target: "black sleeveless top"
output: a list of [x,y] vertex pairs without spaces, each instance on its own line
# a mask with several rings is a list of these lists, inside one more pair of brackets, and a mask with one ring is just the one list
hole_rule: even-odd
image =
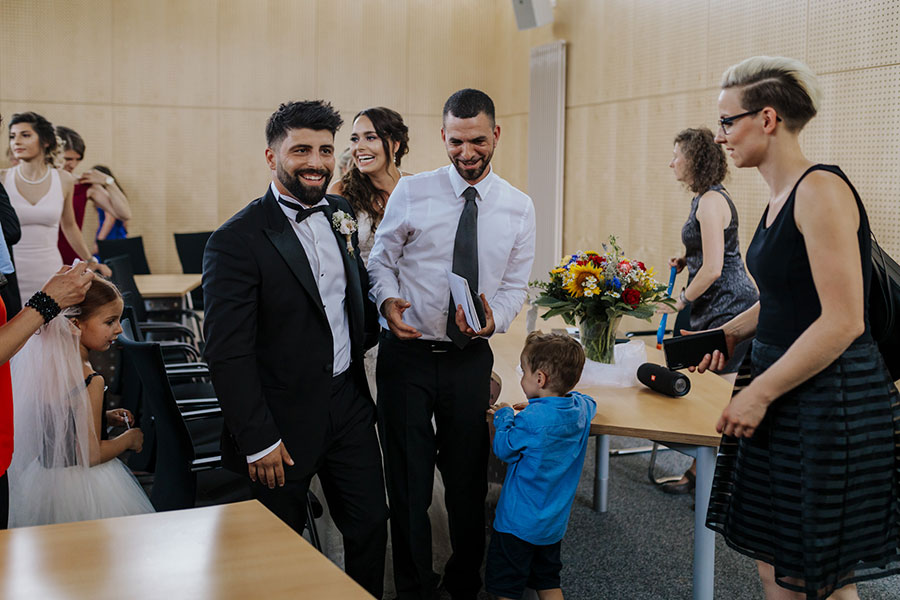
[[[101,411],[101,429],[99,433],[99,439],[104,440],[108,440],[109,438],[107,430],[108,428],[108,424],[106,412],[106,406],[105,389],[104,392],[104,399]],[[97,372],[92,372],[85,380],[85,387],[89,386],[93,378],[101,374]]]
[[768,206],[763,214],[747,252],[747,265],[759,288],[760,308],[756,339],[763,343],[786,347],[791,345],[821,314],[821,305],[814,284],[803,236],[798,229],[794,217],[795,194],[800,182],[812,171],[823,170],[836,174],[844,180],[853,192],[859,212],[858,240],[863,278],[865,331],[856,341],[871,341],[868,317],[868,304],[871,275],[871,243],[868,219],[859,196],[847,177],[838,166],[818,164],[812,166],[800,177],[771,226],[766,228]]

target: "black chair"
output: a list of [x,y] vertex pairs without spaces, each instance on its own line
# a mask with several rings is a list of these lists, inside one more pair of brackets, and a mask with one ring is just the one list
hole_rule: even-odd
[[[195,507],[198,503],[198,496],[207,504],[218,504],[249,499],[250,495],[246,477],[222,470],[218,443],[199,446],[192,437],[188,424],[212,420],[221,426],[221,411],[216,398],[202,398],[190,400],[176,400],[171,388],[159,344],[152,342],[136,342],[122,335],[119,342],[128,361],[133,364],[142,384],[143,396],[155,426],[155,440],[156,458],[150,499],[157,511],[174,510]],[[315,520],[322,515],[322,505],[312,492],[307,493],[307,526],[312,544],[321,551]],[[198,474],[214,471],[225,478],[215,486],[203,485],[198,493]]]
[[[183,274],[202,274],[202,263],[204,250],[209,237],[213,233],[210,231],[189,233],[174,233],[174,237],[176,248],[182,266]],[[203,295],[202,288],[198,288],[190,292],[194,309],[203,311]]]
[[178,320],[186,317],[195,321],[197,331],[202,333],[202,325],[196,311],[172,308],[161,310],[148,310],[136,284],[130,262],[127,257],[115,256],[106,261],[112,272],[111,281],[116,285],[123,297],[124,303],[131,306],[134,311],[135,322],[144,334],[151,334],[154,339],[173,339],[186,340],[191,343],[195,343],[195,330],[185,326]]
[[99,256],[105,262],[110,258],[120,256],[128,256],[131,266],[133,274],[143,275],[151,273],[144,249],[143,241],[141,236],[111,240],[97,240]]

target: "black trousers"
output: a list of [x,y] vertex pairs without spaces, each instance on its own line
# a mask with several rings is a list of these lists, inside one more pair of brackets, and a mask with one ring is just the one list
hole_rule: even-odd
[[[343,537],[346,573],[376,598],[382,598],[387,534],[387,510],[380,452],[375,429],[375,408],[372,402],[361,394],[351,374],[336,377],[332,391],[329,418],[327,443],[317,463],[316,473],[320,478],[331,515]],[[251,491],[256,498],[298,533],[302,533],[306,520],[307,493],[313,472],[299,479],[288,480],[283,487],[272,489],[251,481]]]
[[8,474],[4,473],[0,478],[0,530],[5,530],[8,526],[9,496],[8,479]]
[[431,529],[427,511],[431,502],[435,464],[440,469],[444,483],[452,553],[445,570],[444,585],[454,598],[474,598],[481,586],[480,570],[485,550],[485,507],[489,442],[486,412],[489,402],[493,355],[487,340],[473,339],[463,351],[448,343],[431,343],[421,340],[401,341],[384,331],[380,341],[377,369],[379,431],[385,459],[385,471],[391,510],[391,529],[395,582],[399,599],[430,599],[437,584],[437,577],[433,571]]

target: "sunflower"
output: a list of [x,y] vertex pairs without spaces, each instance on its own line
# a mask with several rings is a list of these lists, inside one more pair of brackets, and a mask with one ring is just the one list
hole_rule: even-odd
[[569,267],[568,272],[564,278],[564,289],[575,297],[591,296],[599,294],[599,287],[603,281],[602,275],[603,269],[590,262],[583,265],[574,264]]

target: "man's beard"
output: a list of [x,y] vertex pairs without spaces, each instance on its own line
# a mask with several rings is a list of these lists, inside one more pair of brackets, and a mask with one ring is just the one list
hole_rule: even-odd
[[[276,175],[281,184],[286,188],[288,192],[303,204],[310,206],[314,205],[320,202],[325,195],[328,186],[332,176],[332,172],[327,169],[305,169],[296,171],[293,176],[286,171],[281,164],[277,164],[276,169]],[[311,186],[301,180],[301,174],[319,174],[324,176],[320,186]]]
[[478,180],[489,166],[493,155],[493,149],[490,154],[481,158],[479,162],[472,168],[467,168],[457,159],[450,158],[453,164],[460,176],[467,181],[473,181]]

